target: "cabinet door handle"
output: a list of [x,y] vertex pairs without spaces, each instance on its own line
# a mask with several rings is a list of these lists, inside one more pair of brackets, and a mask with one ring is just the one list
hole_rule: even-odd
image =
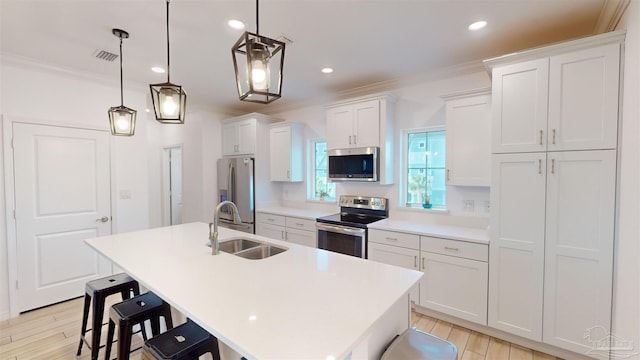
[[542,145],[543,145],[543,130],[540,130],[539,140],[539,144]]
[[417,268],[418,267],[417,260],[417,256],[418,255],[414,256],[414,268]]
[[447,181],[450,181],[450,169],[447,169],[446,178]]
[[453,247],[445,246],[444,248],[447,250],[453,251],[457,251],[455,252],[459,251],[459,248],[455,247]]
[[351,136],[349,136],[349,145],[351,145]]
[[386,238],[387,240],[394,241],[398,241],[398,239],[397,238],[387,237]]
[[556,129],[553,129],[552,132],[552,144],[555,145],[556,143]]
[[551,174],[555,174],[555,159],[552,159]]
[[426,258],[422,257],[422,268],[424,271],[425,267],[425,259]]
[[267,221],[273,222],[276,220],[273,218],[268,218]]
[[285,231],[281,231],[281,239],[286,240],[286,235]]
[[357,140],[356,135],[355,133],[353,136],[354,145],[357,144]]
[[296,223],[294,224],[300,227],[303,227],[305,225],[302,223]]
[[542,174],[542,170],[541,165],[542,162],[540,158],[538,161],[539,163],[538,170],[538,174]]
[[287,170],[287,179],[290,179],[290,170]]

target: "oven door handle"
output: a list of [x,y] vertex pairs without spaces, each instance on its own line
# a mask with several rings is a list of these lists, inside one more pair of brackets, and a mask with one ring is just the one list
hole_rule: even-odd
[[338,233],[349,235],[353,235],[361,237],[364,237],[365,233],[365,229],[354,228],[335,226],[329,225],[322,223],[316,223],[315,225],[318,230],[323,230]]

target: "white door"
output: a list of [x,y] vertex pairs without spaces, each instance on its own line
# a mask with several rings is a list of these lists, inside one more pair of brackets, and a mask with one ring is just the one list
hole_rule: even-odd
[[270,181],[291,181],[291,126],[281,126],[279,127],[270,128]]
[[372,147],[381,146],[380,139],[380,100],[374,100],[356,104],[353,106],[355,134],[353,140],[354,147]]
[[[418,250],[369,242],[368,245],[368,259],[374,261],[420,271],[418,264],[419,251]],[[420,285],[416,284],[410,292],[410,301],[412,301],[416,304],[420,304]]]
[[348,148],[353,146],[353,112],[351,106],[347,105],[348,106],[343,106],[329,109],[327,112],[327,150]]
[[547,111],[548,105],[548,89],[549,59],[545,58],[521,63],[497,67],[492,72],[492,153],[533,152],[546,150]]
[[256,135],[256,119],[249,119],[241,121],[237,124],[238,128],[238,138],[237,153],[244,155],[251,155],[255,153]]
[[486,94],[469,97],[454,99],[446,102],[446,145],[447,185],[472,186],[490,186],[491,156],[491,96]]
[[611,310],[615,212],[616,150],[548,152],[547,187],[547,219],[546,223],[544,305],[544,342],[580,353],[594,350],[594,339],[584,336],[592,331],[596,334],[608,334],[611,323]]
[[540,341],[542,336],[543,286],[544,269],[546,153],[521,153],[519,154],[493,154],[491,197],[490,244],[488,325],[529,339]]
[[13,123],[16,234],[18,265],[18,311],[24,311],[79,296],[84,294],[86,282],[111,273],[111,264],[84,243],[85,239],[111,234],[109,132],[18,123]]
[[170,161],[170,197],[171,225],[182,224],[182,148],[179,147],[169,149],[170,153],[169,155]]
[[487,325],[487,296],[488,266],[487,262],[473,260],[421,251],[422,270],[425,274],[421,281],[420,292],[420,305],[450,315],[484,325]]

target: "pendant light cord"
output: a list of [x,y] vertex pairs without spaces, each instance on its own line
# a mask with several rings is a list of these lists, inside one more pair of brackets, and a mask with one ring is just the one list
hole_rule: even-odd
[[122,45],[123,41],[122,38],[122,34],[119,35],[120,41],[120,80],[121,100],[121,106],[125,106],[123,104],[123,70],[122,49]]
[[169,6],[170,0],[166,0],[166,10],[167,16],[166,16],[167,36],[167,82],[170,83],[170,52],[169,31]]
[[259,35],[259,4],[258,6],[259,0],[256,0],[256,35]]

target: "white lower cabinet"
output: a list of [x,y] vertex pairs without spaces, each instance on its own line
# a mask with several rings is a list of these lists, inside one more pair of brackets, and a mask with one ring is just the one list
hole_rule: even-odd
[[488,245],[461,241],[421,236],[421,253],[420,266],[425,275],[421,281],[420,292],[420,305],[427,308],[483,325],[487,324],[488,255]]
[[[411,249],[395,246],[381,244],[369,241],[368,248],[368,258],[371,260],[410,269],[419,270],[418,265],[419,250],[415,249]],[[419,299],[420,289],[419,284],[410,291],[410,298],[414,303],[419,304]]]
[[368,236],[368,259],[401,267],[423,271],[425,275],[415,288],[411,292],[411,300],[420,306],[484,325],[487,323],[488,245],[418,235],[370,228]]
[[500,330],[583,354],[594,348],[587,334],[608,331],[610,325],[615,217],[616,150],[598,150],[511,154],[495,154],[493,162],[491,233],[491,268],[489,314],[489,325]]
[[315,229],[315,221],[307,219],[287,216],[264,213],[258,212],[256,216],[256,234],[262,236],[306,246],[317,248],[317,233]]

